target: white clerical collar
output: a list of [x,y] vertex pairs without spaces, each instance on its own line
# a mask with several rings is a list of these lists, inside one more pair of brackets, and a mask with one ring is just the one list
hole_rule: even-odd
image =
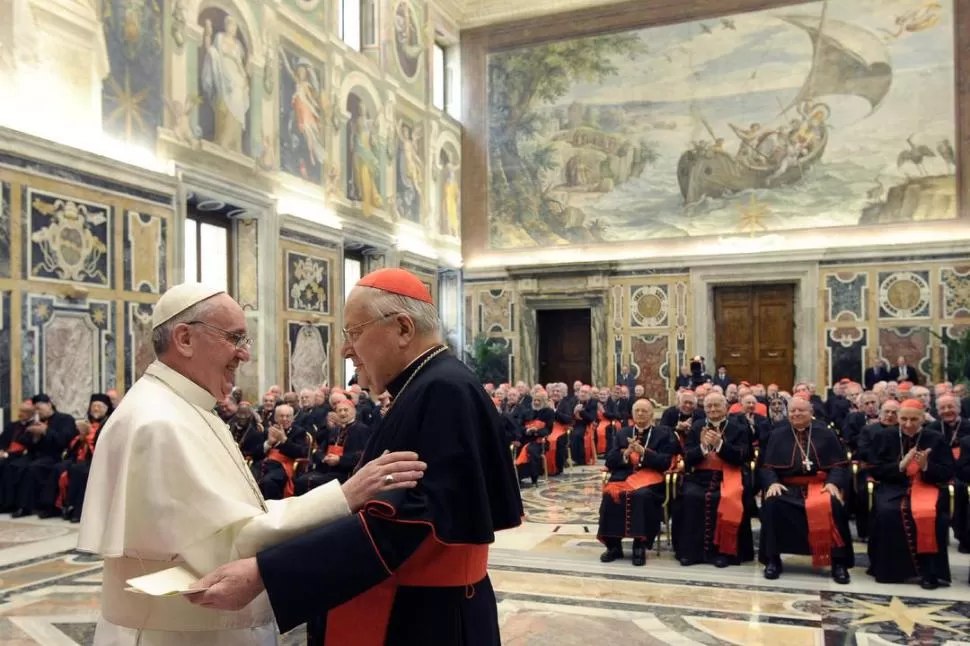
[[216,404],[216,400],[210,393],[193,382],[183,375],[160,361],[156,360],[146,369],[145,374],[160,380],[192,404],[206,410],[212,410]]

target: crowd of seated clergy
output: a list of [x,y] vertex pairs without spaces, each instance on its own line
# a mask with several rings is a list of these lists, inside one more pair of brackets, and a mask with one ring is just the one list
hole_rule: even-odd
[[[960,553],[970,553],[970,404],[965,385],[942,383],[930,387],[889,379],[890,375],[916,376],[902,359],[891,371],[880,364],[867,372],[886,377],[865,387],[846,378],[834,384],[824,401],[811,383],[797,384],[790,394],[773,385],[731,383],[722,372],[720,385],[709,379],[678,390],[674,404],[664,409],[644,395],[642,386],[625,379],[625,370],[614,386],[599,388],[581,383],[534,385],[484,384],[499,411],[521,486],[536,485],[540,477],[556,477],[576,465],[605,464],[598,536],[606,549],[600,560],[610,562],[624,557],[622,539],[632,539],[632,563],[642,567],[666,524],[675,556],[681,565],[709,564],[721,568],[758,560],[768,580],[783,575],[783,554],[810,556],[813,568],[827,569],[836,583],[848,583],[855,560],[852,525],[857,539],[868,543],[868,574],[881,584],[916,580],[927,590],[951,583],[947,549],[952,535]],[[752,518],[761,520],[757,542],[752,531]]]
[[[304,493],[331,480],[345,481],[353,471],[387,400],[386,394],[373,399],[356,384],[345,391],[324,386],[285,394],[275,385],[264,394],[259,409],[252,406],[238,389],[218,404],[217,414],[225,421],[267,500]],[[0,513],[10,513],[15,518],[33,515],[43,519],[58,516],[73,523],[80,523],[88,474],[100,433],[121,398],[116,390],[91,395],[86,418],[77,420],[58,410],[49,396],[41,393],[23,402],[0,436]]]

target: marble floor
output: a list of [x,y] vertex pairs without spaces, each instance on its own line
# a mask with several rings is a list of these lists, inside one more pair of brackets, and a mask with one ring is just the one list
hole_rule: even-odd
[[[668,644],[811,646],[906,644],[970,644],[970,587],[967,582],[970,557],[950,548],[954,586],[928,592],[915,585],[879,585],[865,575],[865,545],[857,544],[857,563],[850,586],[839,586],[812,570],[808,557],[786,557],[783,578],[766,582],[755,564],[721,570],[701,565],[683,569],[674,560],[665,540],[643,568],[634,568],[628,559],[604,565],[597,560],[603,549],[595,538],[601,474],[596,467],[578,467],[565,475],[523,490],[528,521],[517,529],[501,533],[490,555],[490,573],[498,595],[504,645],[511,646],[561,646],[620,643],[641,645]],[[0,646],[73,646],[91,644],[97,615],[101,565],[96,559],[74,552],[77,526],[59,520],[17,519],[0,516]],[[301,629],[284,636],[286,646],[306,643]]]

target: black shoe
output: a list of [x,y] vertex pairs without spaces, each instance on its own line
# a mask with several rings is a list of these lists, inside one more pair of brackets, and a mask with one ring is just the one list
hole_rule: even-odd
[[939,586],[939,582],[936,576],[932,575],[924,575],[921,579],[920,586],[922,589],[929,590],[936,590]]
[[618,559],[622,559],[624,555],[622,549],[623,548],[609,548],[600,556],[600,561],[604,563],[608,563],[614,561]]
[[834,582],[841,585],[845,585],[850,583],[850,576],[846,567],[838,564],[833,564],[832,566],[831,575]]
[[970,543],[966,542],[960,542],[958,545],[958,552],[962,554],[970,554]]
[[12,514],[12,518],[20,518],[32,515],[32,511],[23,508],[19,508]]
[[714,566],[717,568],[727,568],[730,564],[728,557],[722,554],[718,554],[714,561]]
[[782,565],[780,560],[770,560],[764,568],[764,578],[770,580],[775,580],[780,577],[782,570]]
[[70,517],[70,521],[72,524],[76,524],[81,522],[81,513],[77,512]]
[[69,520],[72,516],[74,510],[73,507],[66,506],[62,509],[61,516],[63,520]]
[[695,564],[697,562],[687,558],[680,558],[679,561],[680,565],[684,567],[691,566]]
[[644,547],[640,546],[636,546],[633,550],[632,562],[634,566],[644,566],[646,562],[646,551]]
[[37,517],[40,519],[45,519],[53,517],[57,515],[56,511],[49,509],[43,509],[37,512]]

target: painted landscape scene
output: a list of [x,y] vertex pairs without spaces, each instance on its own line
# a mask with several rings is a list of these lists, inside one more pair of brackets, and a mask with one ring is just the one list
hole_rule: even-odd
[[957,218],[953,0],[825,0],[741,15],[542,44],[491,54],[488,60],[488,138],[490,247],[498,249],[695,236],[755,235],[769,232]]

